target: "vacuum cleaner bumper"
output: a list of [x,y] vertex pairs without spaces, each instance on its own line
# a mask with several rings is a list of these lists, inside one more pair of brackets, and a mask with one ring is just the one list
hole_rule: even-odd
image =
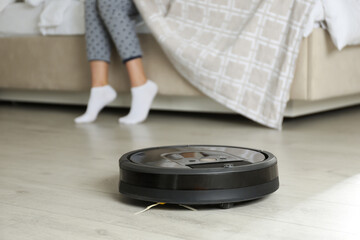
[[169,146],[143,149],[130,152],[123,155],[120,160],[120,177],[119,192],[129,197],[144,201],[191,205],[210,204],[218,204],[225,208],[230,207],[233,203],[260,198],[275,191],[279,188],[279,182],[276,157],[269,152],[253,149],[229,146],[209,145],[183,145],[181,146]]

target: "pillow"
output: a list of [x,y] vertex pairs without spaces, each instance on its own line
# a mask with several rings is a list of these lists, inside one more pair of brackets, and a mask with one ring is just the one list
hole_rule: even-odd
[[321,26],[322,27],[323,27],[321,23],[325,20],[324,10],[322,1],[321,0],[317,0],[315,3],[313,8],[310,13],[308,23],[305,25],[303,35],[304,37],[308,37],[313,31],[313,29]]
[[343,49],[346,45],[353,45],[360,44],[360,0],[323,0],[324,5],[325,17],[329,32],[334,43],[339,50]]
[[6,8],[9,4],[14,3],[17,1],[15,0],[0,0],[0,12]]

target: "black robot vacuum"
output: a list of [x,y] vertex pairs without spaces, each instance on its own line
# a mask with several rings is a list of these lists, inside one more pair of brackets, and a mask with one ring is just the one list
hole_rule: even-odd
[[279,187],[277,160],[275,156],[269,152],[241,147],[212,145],[183,145],[181,146],[170,146],[150,148],[133,151],[125,154],[120,159],[120,177],[119,192],[131,198],[151,202],[160,202],[173,204],[202,205],[218,204],[221,208],[229,208],[235,203],[260,198],[276,191]]

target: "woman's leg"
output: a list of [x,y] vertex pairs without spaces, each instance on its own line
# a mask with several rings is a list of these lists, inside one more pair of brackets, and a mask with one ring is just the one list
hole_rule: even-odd
[[153,82],[147,80],[142,63],[142,53],[138,39],[135,30],[135,23],[130,17],[138,13],[134,4],[131,0],[102,0],[98,2],[99,12],[114,42],[118,52],[126,66],[129,74],[131,85],[132,101],[130,113],[126,116],[118,120],[122,123],[129,124],[135,124],[144,121],[147,117],[153,100],[157,92],[157,85]]
[[142,62],[142,58],[135,58],[137,59],[130,60],[125,63],[128,73],[130,80],[131,86],[132,88],[137,87],[138,87],[145,84],[147,81]]
[[105,106],[116,98],[116,92],[112,87],[108,85],[108,67],[111,55],[111,50],[110,39],[106,30],[98,13],[97,6],[97,0],[86,0],[85,5],[86,35],[86,44],[88,59],[90,61],[90,65],[92,82],[92,87],[86,111],[83,115],[75,119],[75,123],[86,123],[95,121],[98,114]]
[[95,60],[90,62],[91,79],[92,83],[92,87],[101,87],[107,85],[108,85],[108,71],[109,63],[104,61],[99,61]]

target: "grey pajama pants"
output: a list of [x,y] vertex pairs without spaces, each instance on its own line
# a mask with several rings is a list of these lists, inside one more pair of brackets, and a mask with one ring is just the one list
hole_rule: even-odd
[[135,21],[130,17],[138,15],[138,12],[132,0],[86,0],[85,3],[86,38],[86,44],[88,59],[89,61],[100,60],[110,62],[111,52],[111,38],[114,43],[116,48],[124,63],[130,60],[141,57],[142,53],[138,39],[135,30]]

